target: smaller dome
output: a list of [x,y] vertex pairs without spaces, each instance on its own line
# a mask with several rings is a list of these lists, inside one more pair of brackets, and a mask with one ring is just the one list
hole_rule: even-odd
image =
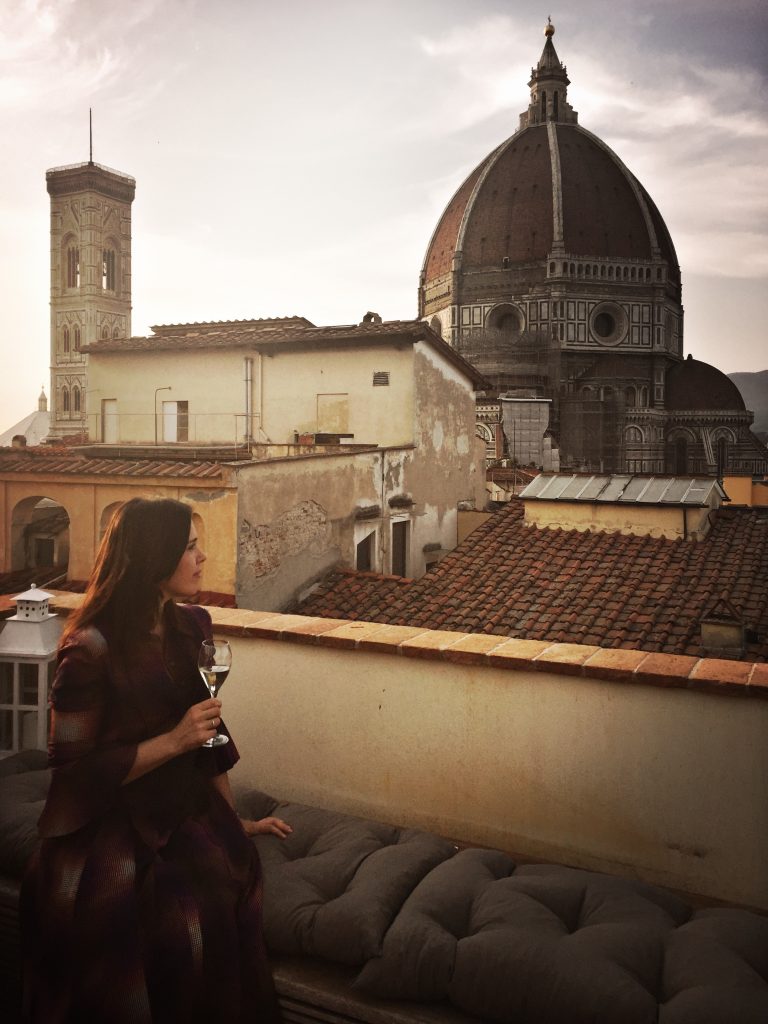
[[685,360],[669,369],[666,375],[666,398],[665,405],[668,410],[721,410],[725,409],[743,411],[746,407],[738,387],[730,380],[726,374],[709,364],[694,359],[689,355]]

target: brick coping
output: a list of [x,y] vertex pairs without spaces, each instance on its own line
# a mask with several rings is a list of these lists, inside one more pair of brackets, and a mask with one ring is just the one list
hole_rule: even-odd
[[[522,671],[537,671],[687,690],[717,695],[768,698],[768,664],[648,652],[637,650],[511,638],[495,635],[423,629],[416,627],[230,608],[209,607],[215,630],[219,634],[316,645],[323,647],[369,651],[462,664]],[[77,607],[83,595],[52,591],[51,609],[65,613]]]

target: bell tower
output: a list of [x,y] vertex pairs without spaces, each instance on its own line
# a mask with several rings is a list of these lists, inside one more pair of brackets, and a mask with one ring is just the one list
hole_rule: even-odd
[[100,339],[131,336],[131,206],[135,193],[135,178],[95,163],[90,159],[86,162],[51,169],[46,172],[47,190],[50,196],[51,296],[51,438],[87,434],[89,399],[98,405],[99,395],[89,395],[87,383],[87,354],[82,348]]

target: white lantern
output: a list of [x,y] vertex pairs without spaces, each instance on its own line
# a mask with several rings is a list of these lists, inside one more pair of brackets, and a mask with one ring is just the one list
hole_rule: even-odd
[[18,750],[35,748],[47,749],[49,695],[55,667],[56,652],[62,628],[61,618],[49,611],[50,594],[38,588],[33,584],[29,590],[13,599],[17,608],[16,614],[0,623],[0,758]]

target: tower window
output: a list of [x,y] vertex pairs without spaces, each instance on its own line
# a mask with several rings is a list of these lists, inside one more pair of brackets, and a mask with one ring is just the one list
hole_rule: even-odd
[[67,288],[78,288],[80,285],[80,272],[79,249],[76,247],[70,247],[67,251],[67,261],[66,284]]
[[64,353],[69,353],[70,349],[70,334],[69,327],[66,325],[63,329],[63,349]]
[[115,291],[115,253],[112,249],[103,251],[102,268],[102,288],[105,290]]
[[73,331],[74,341],[74,351],[80,351],[81,343],[81,330],[79,326],[75,326]]
[[81,392],[79,386],[74,386],[72,394],[72,399],[73,411],[77,413],[81,412]]
[[69,413],[70,409],[70,395],[68,387],[63,387],[61,394],[61,408],[64,413]]

